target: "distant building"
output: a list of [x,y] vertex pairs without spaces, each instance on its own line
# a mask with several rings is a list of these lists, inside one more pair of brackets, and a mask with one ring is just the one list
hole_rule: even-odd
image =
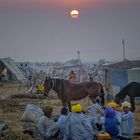
[[140,60],[124,60],[126,61],[122,61],[115,63],[102,66],[105,68],[103,69],[127,69],[136,68],[140,68]]
[[105,65],[104,64],[105,74],[105,87],[106,93],[114,98],[114,97],[116,94],[117,93],[124,87],[131,82],[140,82],[140,60],[127,60],[119,62],[113,64]]

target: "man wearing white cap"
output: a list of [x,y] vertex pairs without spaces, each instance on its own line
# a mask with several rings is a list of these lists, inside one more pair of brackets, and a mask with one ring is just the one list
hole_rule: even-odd
[[122,120],[121,124],[120,127],[121,125],[122,136],[122,140],[131,140],[134,132],[134,115],[130,110],[131,106],[129,102],[126,101],[122,103],[123,111],[121,116]]

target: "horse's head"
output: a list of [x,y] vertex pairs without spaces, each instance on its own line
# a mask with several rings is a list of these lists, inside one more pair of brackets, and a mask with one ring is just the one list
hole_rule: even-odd
[[119,96],[121,95],[117,94],[116,95],[114,101],[116,103],[120,105],[124,100],[125,99]]
[[51,90],[53,86],[53,82],[51,78],[50,77],[46,77],[44,84],[44,96],[48,95],[49,91]]

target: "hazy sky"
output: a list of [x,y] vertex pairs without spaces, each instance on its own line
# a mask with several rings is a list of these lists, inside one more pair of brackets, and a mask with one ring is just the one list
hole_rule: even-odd
[[[90,62],[99,60],[100,58],[104,58],[108,60],[122,60],[122,38],[126,39],[125,40],[125,50],[126,58],[131,59],[140,58],[140,0],[0,0],[0,57],[5,57],[10,56],[17,61],[32,61],[43,62],[54,61],[68,61],[66,60],[77,58],[77,51],[80,51],[80,58],[84,61],[90,61]],[[79,10],[80,14],[79,18],[75,20],[70,17],[70,12],[73,8]]]

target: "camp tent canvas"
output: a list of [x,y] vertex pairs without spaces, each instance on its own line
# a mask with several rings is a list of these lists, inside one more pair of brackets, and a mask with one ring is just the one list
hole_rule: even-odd
[[105,87],[106,93],[112,97],[112,98],[115,97],[116,93],[117,93],[128,84],[131,82],[140,82],[140,68],[136,68],[132,69],[111,69],[105,70]]
[[9,73],[13,75],[16,79],[21,81],[21,80],[25,79],[25,77],[18,66],[17,65],[14,61],[14,60],[9,57],[5,58],[1,58],[0,61],[0,65],[1,69],[8,68],[6,69],[10,72]]

